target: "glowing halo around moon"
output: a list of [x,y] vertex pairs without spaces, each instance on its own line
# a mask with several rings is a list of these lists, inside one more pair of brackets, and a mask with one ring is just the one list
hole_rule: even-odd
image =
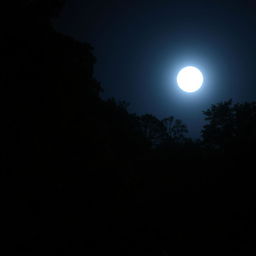
[[180,70],[177,76],[177,83],[180,89],[188,93],[192,93],[197,91],[202,87],[204,80],[204,78],[202,72],[197,68],[192,66],[188,66]]

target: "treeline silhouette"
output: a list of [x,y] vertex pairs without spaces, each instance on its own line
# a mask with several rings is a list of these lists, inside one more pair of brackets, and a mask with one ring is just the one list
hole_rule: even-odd
[[6,225],[2,230],[5,244],[9,254],[28,255],[69,255],[82,254],[95,255],[110,253],[114,255],[169,255],[173,253],[210,252],[248,252],[255,249],[255,185],[256,107],[256,102],[234,103],[230,100],[212,105],[204,112],[206,123],[201,132],[202,138],[196,141],[188,137],[187,127],[182,121],[171,116],[161,120],[150,114],[140,116],[128,112],[129,104],[115,99],[103,100],[100,96],[103,87],[94,77],[93,68],[96,60],[93,54],[93,49],[89,44],[80,42],[58,32],[53,27],[52,22],[65,2],[58,0],[7,1],[5,8],[9,15],[9,22],[4,31],[2,54],[3,69],[1,78],[2,128],[1,139],[2,223]]

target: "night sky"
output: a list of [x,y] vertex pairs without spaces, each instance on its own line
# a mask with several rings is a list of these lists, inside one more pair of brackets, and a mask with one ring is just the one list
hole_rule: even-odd
[[[95,69],[95,78],[101,82],[104,91],[103,98],[114,97],[119,100],[124,100],[130,103],[129,111],[139,114],[150,113],[160,118],[172,115],[182,120],[188,126],[191,136],[195,138],[199,137],[201,128],[204,123],[202,111],[207,109],[212,104],[232,98],[236,102],[240,102],[256,100],[255,65],[256,53],[255,49],[256,41],[256,1],[246,1],[204,0],[200,1],[184,0],[171,1],[163,0],[154,1],[136,0],[109,1],[105,0],[74,0],[68,1],[56,24],[56,29],[81,41],[89,42],[94,48],[94,54],[98,60]],[[176,76],[181,67],[192,65],[197,67],[203,72],[205,81],[203,87],[197,93],[189,94],[181,91],[176,85]]]

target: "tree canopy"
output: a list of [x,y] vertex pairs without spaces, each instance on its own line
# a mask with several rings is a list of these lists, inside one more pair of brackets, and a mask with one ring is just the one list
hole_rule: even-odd
[[205,143],[213,147],[221,149],[225,149],[233,147],[239,148],[248,147],[256,143],[256,103],[252,102],[238,103],[234,104],[231,99],[211,106],[208,110],[204,111],[205,119],[207,123],[202,130],[202,137]]

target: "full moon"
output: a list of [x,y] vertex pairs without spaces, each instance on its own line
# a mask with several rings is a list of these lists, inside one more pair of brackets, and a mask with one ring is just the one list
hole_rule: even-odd
[[199,69],[195,67],[191,66],[189,66],[180,70],[177,76],[177,82],[179,87],[184,91],[190,93],[194,92],[200,89],[202,85],[204,80],[203,75]]

